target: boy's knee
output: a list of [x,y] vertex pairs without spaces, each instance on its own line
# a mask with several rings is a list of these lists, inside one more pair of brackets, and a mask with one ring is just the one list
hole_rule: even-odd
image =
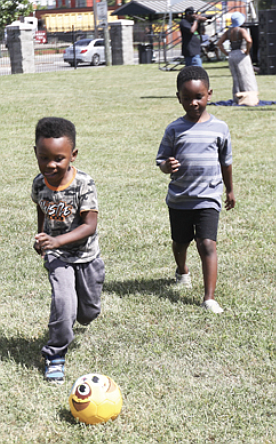
[[216,253],[216,242],[212,240],[208,239],[197,239],[197,246],[199,251],[201,255],[208,256],[210,256]]
[[85,311],[79,312],[77,317],[77,321],[82,325],[88,325],[98,317],[100,313],[100,307],[86,307]]
[[173,250],[178,253],[183,253],[181,252],[186,251],[189,246],[190,243],[189,242],[185,243],[181,243],[173,241]]

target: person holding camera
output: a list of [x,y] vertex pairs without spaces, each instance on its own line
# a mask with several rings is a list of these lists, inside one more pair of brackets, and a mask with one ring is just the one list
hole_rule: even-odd
[[190,7],[185,10],[184,15],[180,23],[180,29],[182,36],[182,54],[185,58],[185,66],[202,66],[202,62],[200,57],[201,49],[201,43],[200,39],[199,32],[200,23],[204,22],[208,19],[197,14],[196,15],[193,7]]

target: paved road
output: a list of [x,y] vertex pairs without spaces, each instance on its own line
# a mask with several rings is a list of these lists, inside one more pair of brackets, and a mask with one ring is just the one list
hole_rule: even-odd
[[[68,64],[63,62],[63,54],[46,54],[40,55],[35,56],[35,73],[49,72],[53,72],[57,71],[66,70],[66,71],[75,69]],[[7,75],[11,74],[10,61],[9,57],[5,56],[0,58],[0,75]],[[97,69],[103,67],[103,65],[97,67],[89,65],[82,64],[78,65],[77,69],[88,68],[93,69]],[[138,52],[135,51],[134,56],[134,64],[138,64],[139,62]],[[180,51],[174,51],[173,57],[180,56]],[[156,63],[158,63],[158,59],[156,57]],[[155,54],[158,56],[158,53]]]
[[[75,69],[68,64],[63,62],[63,54],[48,54],[44,55],[40,55],[35,57],[35,73],[49,72],[53,72],[62,70],[66,70],[66,71]],[[2,57],[0,60],[0,75],[6,75],[11,74],[10,60],[9,57]],[[97,67],[89,65],[82,64],[78,65],[77,69],[86,68],[96,69],[105,66],[101,65]],[[135,63],[138,63],[138,57],[136,57]]]

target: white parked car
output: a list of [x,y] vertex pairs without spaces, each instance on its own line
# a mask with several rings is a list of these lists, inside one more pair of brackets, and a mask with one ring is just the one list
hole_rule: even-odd
[[[105,63],[105,52],[104,39],[81,39],[75,43],[75,50],[76,66],[80,63],[87,63],[96,66],[100,64]],[[74,49],[73,45],[65,49],[63,56],[64,62],[68,63],[72,66],[74,66]]]

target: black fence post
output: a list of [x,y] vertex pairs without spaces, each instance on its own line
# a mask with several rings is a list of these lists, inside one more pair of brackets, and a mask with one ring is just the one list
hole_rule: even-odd
[[78,68],[77,67],[76,55],[75,44],[75,38],[74,25],[72,25],[72,33],[73,47],[73,51],[74,65],[74,69]]

